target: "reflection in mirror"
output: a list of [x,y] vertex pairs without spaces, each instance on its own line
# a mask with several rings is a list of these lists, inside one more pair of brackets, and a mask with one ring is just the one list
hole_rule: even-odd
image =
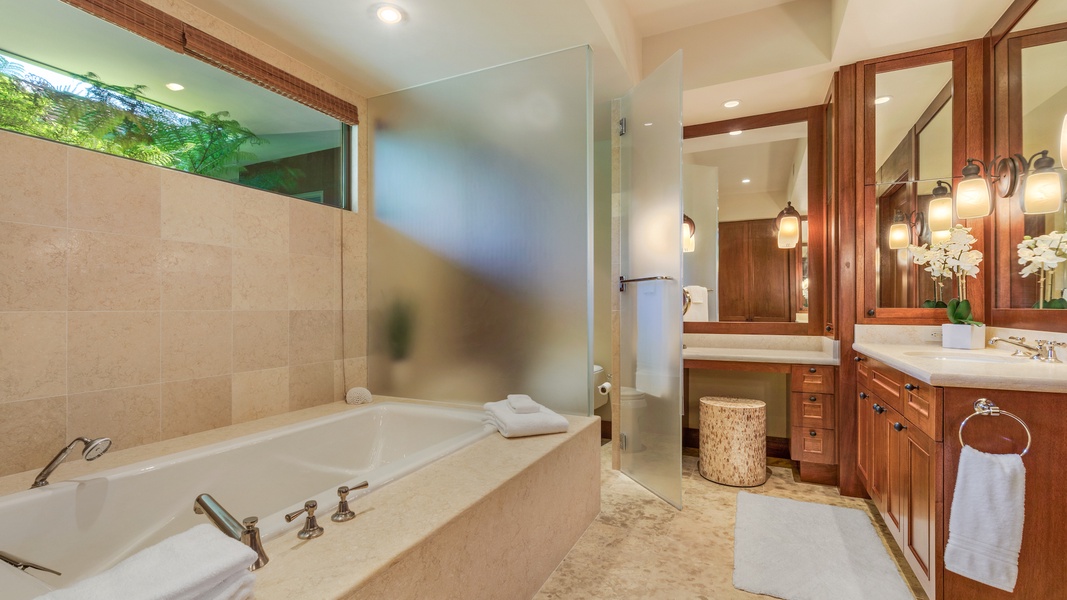
[[[809,295],[807,214],[808,210],[808,123],[800,122],[781,125],[686,139],[683,146],[684,211],[696,224],[694,251],[683,254],[683,283],[694,299],[683,320],[690,321],[808,322]],[[789,206],[799,214],[799,242],[795,247],[779,248],[779,239],[788,237],[788,223],[779,228],[776,219]]]
[[875,162],[877,257],[875,292],[878,307],[901,308],[934,307],[943,301],[942,291],[953,282],[933,278],[922,266],[915,264],[907,248],[942,241],[953,224],[951,198],[953,146],[952,125],[952,62],[945,62],[876,74],[875,87]]
[[[1062,29],[1037,36],[1009,39],[1009,54],[1014,54],[1014,61],[1009,58],[1009,64],[1018,67],[1020,86],[1011,92],[1010,105],[1019,127],[1010,128],[1011,153],[1020,153],[1026,160],[1046,150],[1055,161],[1053,182],[1061,185],[1045,214],[1024,214],[1021,198],[1031,199],[1038,190],[1037,178],[1032,171],[1023,181],[1009,203],[1011,225],[1008,240],[1010,247],[1010,308],[1067,308],[1067,301],[1063,300],[1067,283],[1067,263],[1042,261],[1041,254],[1067,259],[1067,248],[1057,234],[1067,230],[1067,219],[1062,201],[1063,157],[1061,151],[1064,121],[1067,116],[1067,75],[1062,66],[1067,56],[1067,30]],[[1028,39],[1041,44],[1034,46]]]

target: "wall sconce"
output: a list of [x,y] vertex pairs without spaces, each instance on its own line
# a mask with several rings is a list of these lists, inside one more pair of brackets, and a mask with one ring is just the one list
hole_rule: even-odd
[[799,241],[800,237],[800,215],[798,211],[790,205],[792,203],[787,201],[787,205],[777,216],[775,220],[775,227],[777,230],[777,237],[778,247],[782,249],[788,249],[795,248]]
[[916,239],[920,238],[925,229],[925,220],[922,211],[913,211],[907,214],[900,210],[897,210],[894,219],[894,223],[890,226],[888,234],[888,244],[890,249],[897,250],[905,249],[912,243],[912,233],[914,229]]
[[[1030,160],[1035,170],[1020,183],[1023,187],[1021,206],[1024,214],[1044,214],[1058,212],[1062,206],[1063,196],[1063,186],[1060,174],[1054,171],[1055,160],[1049,156],[1046,150],[1034,155]],[[1027,163],[1023,162],[1024,174]],[[1020,155],[1015,159],[1022,159]]]
[[[962,170],[963,180],[956,186],[956,215],[959,220],[978,218],[982,218],[992,213],[992,203],[990,185],[987,179],[989,174],[987,165],[978,159],[967,158],[967,164]],[[986,178],[978,175],[985,170]]]
[[953,224],[952,213],[952,199],[951,194],[952,188],[950,183],[938,180],[933,192],[933,197],[929,203],[927,214],[928,216],[927,223],[932,233],[951,230]]
[[695,252],[695,222],[687,215],[683,214],[682,232],[683,252]]

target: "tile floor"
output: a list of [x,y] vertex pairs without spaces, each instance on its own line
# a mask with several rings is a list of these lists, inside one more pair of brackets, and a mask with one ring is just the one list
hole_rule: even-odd
[[[683,510],[679,512],[621,473],[610,469],[611,445],[602,447],[602,489],[601,512],[539,592],[535,600],[628,599],[742,599],[767,597],[737,590],[732,586],[734,518],[737,488],[719,485],[704,479],[698,472],[696,453],[687,449],[683,459]],[[876,509],[869,501],[839,496],[835,487],[799,483],[789,461],[770,459],[771,475],[764,485],[746,491],[793,499],[861,509],[876,516]],[[918,598],[925,598],[918,583],[905,568],[909,585]],[[883,540],[891,539],[879,519],[872,518]],[[903,556],[888,543],[898,567],[905,564]]]

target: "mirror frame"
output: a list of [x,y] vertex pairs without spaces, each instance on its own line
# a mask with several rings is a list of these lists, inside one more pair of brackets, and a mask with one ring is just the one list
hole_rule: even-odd
[[[963,176],[960,172],[968,157],[985,158],[986,95],[984,91],[984,45],[982,39],[885,57],[857,63],[856,76],[856,164],[861,169],[856,181],[856,275],[858,284],[856,298],[856,324],[939,324],[947,322],[946,309],[877,307],[876,269],[873,263],[877,245],[877,192],[875,156],[875,86],[877,74],[945,62],[952,63],[953,100],[952,111],[953,148],[952,153],[953,175],[951,179],[954,187]],[[975,247],[983,251],[984,261],[979,277],[967,281],[975,319],[982,321],[986,318],[987,292],[991,259],[985,233],[987,218],[966,220],[965,224],[977,240]],[[968,114],[981,117],[968,119]]]
[[[825,331],[832,331],[832,325],[824,320],[827,313],[827,303],[830,293],[824,274],[827,222],[826,200],[825,137],[826,106],[822,105],[693,125],[683,127],[683,139],[722,134],[738,129],[747,130],[801,122],[807,122],[808,138],[808,244],[809,278],[815,285],[809,285],[809,319],[808,323],[784,322],[761,323],[749,322],[683,322],[683,333],[694,333],[785,335],[823,335]],[[811,290],[817,290],[818,298],[811,298]]]
[[[994,119],[993,123],[994,155],[1007,156],[1021,151],[1022,135],[1021,90],[1022,79],[1021,66],[1021,53],[1023,49],[1067,40],[1067,22],[1018,32],[1004,33],[993,48],[994,90]],[[995,325],[1042,330],[1067,331],[1067,311],[1011,307],[1012,285],[1016,278],[1012,276],[1018,269],[1015,246],[1022,237],[1022,213],[1014,198],[999,198],[996,205],[994,226],[991,235],[993,242],[997,271],[992,283],[992,320]]]

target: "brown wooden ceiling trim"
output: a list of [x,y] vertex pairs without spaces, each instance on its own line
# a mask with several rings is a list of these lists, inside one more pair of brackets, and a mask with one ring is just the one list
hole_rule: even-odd
[[64,2],[170,49],[196,58],[276,93],[301,103],[350,125],[358,125],[358,107],[262,60],[139,0],[61,0]]

